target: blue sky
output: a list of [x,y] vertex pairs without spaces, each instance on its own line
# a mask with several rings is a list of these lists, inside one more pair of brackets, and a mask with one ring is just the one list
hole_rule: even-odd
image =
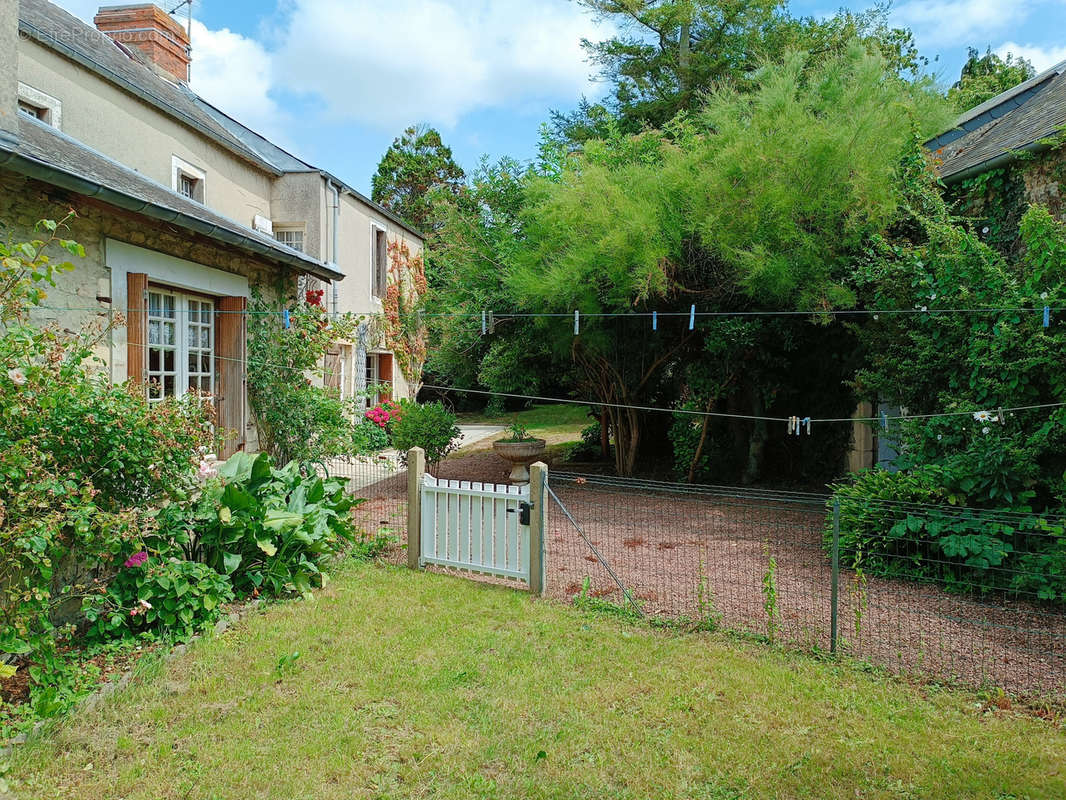
[[[535,152],[539,125],[547,119],[549,108],[570,109],[583,94],[596,98],[605,88],[593,80],[579,45],[580,37],[599,38],[612,34],[610,25],[593,18],[569,0],[196,0],[194,8],[192,85],[202,96],[311,163],[329,170],[365,192],[383,151],[406,125],[422,121],[438,127],[464,169],[474,167],[481,155],[531,158]],[[898,0],[892,8],[893,21],[913,29],[920,48],[944,83],[955,80],[969,46],[1025,55],[1039,70],[1066,58],[1066,0]],[[100,3],[89,0],[58,0],[59,5],[89,21]],[[794,2],[792,13],[817,16],[832,13],[836,3]],[[849,5],[859,11],[868,5]]]

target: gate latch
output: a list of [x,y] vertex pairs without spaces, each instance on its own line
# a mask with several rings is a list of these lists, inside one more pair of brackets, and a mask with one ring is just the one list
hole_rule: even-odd
[[[520,501],[518,510],[519,514],[519,522],[521,525],[528,526],[531,524],[531,512],[533,505],[526,501]],[[515,513],[516,509],[507,509],[507,513]]]

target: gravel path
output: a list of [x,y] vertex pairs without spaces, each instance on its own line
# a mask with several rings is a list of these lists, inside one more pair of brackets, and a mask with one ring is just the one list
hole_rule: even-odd
[[[712,497],[676,496],[559,482],[552,487],[606,561],[648,614],[693,619],[711,615],[726,629],[763,636],[771,635],[769,607],[774,613],[773,638],[792,645],[828,651],[830,642],[831,570],[820,540],[825,522],[824,510],[807,506]],[[839,632],[841,649],[857,658],[895,671],[921,673],[939,680],[1004,687],[1012,691],[1066,702],[1066,613],[1013,600],[982,600],[949,593],[931,585],[869,577],[863,583],[853,572],[842,569],[839,584]],[[549,517],[546,553],[548,594],[567,601],[580,592],[587,577],[592,594],[618,603],[625,599],[614,581],[554,502]],[[359,491],[372,499],[355,513],[367,528],[382,525],[402,533],[404,524],[396,524],[405,506],[405,475],[401,472]],[[437,477],[505,483],[509,468],[489,451],[449,459],[436,470]],[[776,590],[776,602],[768,604],[767,582]],[[772,557],[775,566],[773,580],[766,579]]]

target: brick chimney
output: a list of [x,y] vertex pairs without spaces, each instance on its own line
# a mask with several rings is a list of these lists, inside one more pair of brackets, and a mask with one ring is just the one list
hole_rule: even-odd
[[184,83],[188,82],[191,59],[189,37],[184,27],[162,9],[152,3],[101,7],[94,19],[95,27],[117,42],[138,49],[153,67],[166,77],[172,78]]

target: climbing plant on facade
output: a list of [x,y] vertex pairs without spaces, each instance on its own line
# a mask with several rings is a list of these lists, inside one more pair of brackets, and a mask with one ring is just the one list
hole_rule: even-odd
[[387,348],[392,351],[412,395],[416,395],[421,384],[422,369],[426,359],[427,349],[426,332],[419,314],[419,304],[427,289],[424,260],[421,254],[412,254],[409,246],[404,241],[394,240],[388,244],[388,279],[385,298],[383,302],[385,343]]

